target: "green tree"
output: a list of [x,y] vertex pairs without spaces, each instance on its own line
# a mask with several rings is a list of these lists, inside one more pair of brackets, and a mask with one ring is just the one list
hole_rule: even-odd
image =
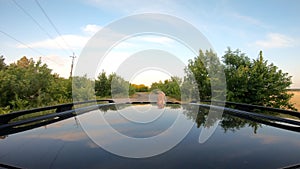
[[51,81],[50,90],[49,88],[51,100],[51,104],[59,104],[67,102],[72,102],[72,80],[71,78],[67,79],[61,77],[60,78],[58,74],[54,74],[53,76],[53,80]]
[[243,52],[242,54],[240,50],[232,51],[229,47],[228,49],[223,57],[223,61],[225,65],[225,69],[227,88],[227,100],[230,101],[236,102],[253,104],[246,96],[248,87],[248,83],[247,83],[250,77],[250,71],[251,63],[250,58],[248,58]]
[[158,89],[162,91],[168,96],[172,97],[178,100],[181,100],[181,90],[180,88],[182,81],[179,77],[171,77],[171,79],[168,79],[163,82],[161,81],[152,83],[150,89],[153,90]]
[[78,76],[72,77],[72,90],[73,100],[75,101],[79,101],[94,100],[95,93],[94,82],[85,75],[83,76]]
[[96,96],[105,97],[111,97],[113,92],[115,97],[123,97],[134,94],[135,92],[135,88],[130,83],[120,76],[115,73],[111,73],[107,77],[106,72],[102,71],[98,76],[98,77],[95,82],[95,90]]
[[108,80],[109,78],[109,82],[111,89],[111,95],[114,95],[114,97],[127,97],[125,96],[131,95],[135,93],[134,87],[127,81],[123,78],[115,73],[111,73],[113,74],[110,74]]
[[[43,105],[51,101],[50,92],[50,86],[53,79],[53,75],[51,73],[51,69],[48,68],[46,64],[42,64],[40,60],[35,62],[31,59],[27,59],[25,56],[16,62],[8,66],[6,70],[1,72],[1,85],[0,89],[2,93],[1,106],[5,106],[10,105],[14,109],[24,108],[29,107],[38,107]],[[18,107],[21,103],[25,103],[20,107]],[[17,100],[20,104],[15,104]]]
[[287,90],[292,83],[291,78],[288,73],[284,73],[280,70],[273,64],[268,64],[268,61],[264,60],[262,52],[260,50],[259,58],[251,61],[246,55],[237,50],[233,52],[229,48],[223,57],[225,65],[225,69],[227,85],[227,100],[229,101],[245,103],[274,107],[276,108],[291,109],[296,110],[293,106],[289,101],[293,95],[287,92]]
[[165,86],[165,91],[166,95],[167,95],[174,98],[178,100],[181,100],[181,91],[180,86],[182,82],[181,82],[182,80],[178,77],[172,76],[174,77],[170,77],[172,78],[166,81],[165,82],[166,88]]
[[[200,49],[199,54],[199,55],[192,60],[189,60],[188,66],[185,70],[187,76],[184,78],[192,84],[194,80],[195,81],[198,87],[200,100],[204,100],[217,99],[224,96],[226,91],[222,91],[222,85],[224,85],[225,79],[225,77],[222,77],[222,72],[224,68],[216,54],[211,50],[207,50],[204,52]],[[211,84],[214,84],[213,89],[211,85]],[[212,96],[216,97],[217,98],[212,98]]]
[[61,78],[56,74],[52,74],[52,70],[48,68],[47,64],[42,64],[40,60],[36,62],[24,56],[19,60],[15,63],[11,64],[4,69],[0,70],[0,90],[1,94],[0,101],[0,107],[6,111],[8,107],[13,110],[20,110],[37,107],[60,103],[71,101],[71,81],[67,79]]
[[0,57],[0,70],[2,70],[6,69],[7,66],[4,61],[5,59],[2,54]]
[[98,76],[96,81],[95,82],[95,91],[97,96],[103,97],[110,96],[110,82],[108,81],[108,77],[106,76],[106,72],[102,71]]
[[135,90],[137,92],[148,92],[149,90],[148,86],[146,86],[143,84],[138,84],[140,85],[135,84],[131,84],[131,85]]

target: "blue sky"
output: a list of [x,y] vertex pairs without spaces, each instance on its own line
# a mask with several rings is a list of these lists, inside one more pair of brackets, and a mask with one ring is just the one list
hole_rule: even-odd
[[[60,35],[55,30],[41,10],[35,0],[0,0],[1,21],[0,30],[0,54],[5,56],[7,62],[13,62],[25,55],[36,59],[41,57],[43,62],[47,63],[49,67],[63,76],[68,76],[71,62],[70,56],[74,50],[76,56],[80,54],[86,42],[101,28],[119,19],[130,15],[148,12],[169,14],[180,18],[192,24],[203,33],[210,42],[220,58],[228,46],[234,49],[239,49],[253,59],[258,56],[259,50],[263,51],[265,59],[274,64],[284,71],[289,73],[293,78],[293,83],[292,87],[300,88],[300,73],[298,68],[300,65],[298,53],[300,48],[300,20],[299,16],[300,6],[300,1],[294,0],[287,1],[283,0],[247,1],[231,0],[221,0],[203,1],[197,0],[183,1],[179,0],[175,1],[167,0],[142,1],[126,0],[122,1],[112,0],[37,0],[58,30]],[[166,39],[159,38],[151,43],[158,43],[167,42]],[[26,15],[18,5],[22,7],[27,13],[33,17],[35,22],[30,16]],[[7,36],[7,34],[20,41],[25,44],[22,44]]]

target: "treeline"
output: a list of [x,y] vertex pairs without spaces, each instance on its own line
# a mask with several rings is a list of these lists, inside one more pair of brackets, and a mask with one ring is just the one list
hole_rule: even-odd
[[[38,107],[62,103],[71,102],[73,98],[79,98],[79,100],[84,100],[95,99],[95,95],[99,98],[111,98],[112,95],[125,96],[131,95],[137,92],[148,92],[156,89],[160,89],[168,96],[175,98],[179,100],[194,94],[191,89],[197,87],[197,97],[191,97],[203,100],[217,100],[219,95],[225,97],[227,101],[239,102],[286,109],[291,109],[295,110],[294,106],[289,102],[292,96],[288,91],[289,86],[292,84],[290,76],[271,63],[270,65],[263,57],[262,51],[258,58],[252,60],[245,54],[238,50],[232,51],[229,47],[220,61],[217,56],[212,50],[206,51],[199,51],[199,55],[189,61],[185,70],[186,74],[184,78],[172,77],[170,79],[153,83],[150,87],[143,85],[131,84],[115,73],[108,74],[102,71],[95,80],[84,77],[61,78],[58,74],[53,74],[46,64],[42,64],[40,60],[36,62],[34,60],[23,57],[15,63],[7,65],[4,61],[4,57],[0,55],[0,113],[6,113],[11,111],[28,109]],[[226,85],[226,91],[224,92],[212,88],[211,84]],[[226,77],[218,76],[213,76],[223,71]]]
[[[12,111],[23,110],[34,108],[71,102],[75,99],[74,101],[89,100],[103,98],[112,98],[112,93],[121,97],[131,95],[138,91],[148,91],[148,87],[144,85],[135,85],[130,83],[114,73],[108,75],[104,72],[100,73],[96,80],[91,79],[86,76],[81,77],[75,76],[77,77],[65,78],[61,77],[57,74],[53,74],[46,64],[42,64],[39,59],[37,62],[24,56],[21,59],[14,63],[7,65],[3,56],[0,56],[0,91],[1,95],[0,100],[0,114],[4,114]],[[96,94],[98,98],[94,98]]]
[[168,96],[169,96],[178,100],[181,100],[181,92],[180,85],[182,80],[180,78],[176,77],[171,77],[170,79],[166,80],[163,82],[161,81],[152,83],[151,87],[150,88],[151,91],[157,89],[161,90],[162,91]]
[[[23,57],[15,63],[7,65],[3,56],[0,56],[0,91],[1,95],[0,100],[0,114],[4,114],[13,111],[22,110],[71,102],[75,99],[74,101],[96,99],[95,95],[101,98],[110,98],[112,93],[121,95],[125,93],[130,95],[134,94],[136,90],[133,85],[130,84],[121,77],[113,73],[107,76],[105,72],[100,73],[96,80],[90,79],[86,76],[80,77],[65,78],[61,77],[57,74],[53,74],[46,64],[42,64],[40,60],[36,62],[32,59],[28,59],[27,57]],[[137,91],[141,90],[139,87]]]
[[[191,60],[189,60],[188,69],[194,76],[199,88],[200,98],[209,99],[213,99],[211,93],[212,90],[210,85],[211,81],[218,83],[226,82],[226,100],[234,102],[253,104],[278,108],[296,110],[294,106],[290,102],[291,97],[292,99],[293,94],[288,93],[288,87],[292,84],[291,77],[286,73],[285,73],[272,63],[268,63],[268,61],[263,58],[263,53],[260,51],[258,58],[252,60],[238,49],[233,52],[229,47],[222,57],[222,64],[213,51],[200,51],[198,56]],[[209,71],[213,73],[222,70],[224,70],[226,80],[224,79],[216,79],[211,77],[208,72]],[[221,66],[214,67],[219,64]]]
[[[263,58],[263,53],[260,51],[258,58],[252,60],[238,49],[233,52],[229,47],[220,61],[216,54],[212,50],[204,51],[200,50],[198,56],[188,61],[188,65],[185,70],[186,76],[182,79],[175,77],[172,78],[163,82],[154,83],[151,85],[151,89],[157,88],[163,91],[168,95],[180,100],[189,88],[192,88],[191,83],[184,83],[187,81],[195,81],[198,88],[199,100],[217,100],[223,97],[228,101],[241,103],[245,103],[272,107],[286,109],[296,110],[293,104],[290,103],[290,99],[292,98],[293,94],[287,92],[292,83],[291,76],[281,70],[271,62],[269,65],[268,61]],[[221,90],[222,86],[226,87],[225,93]],[[224,72],[225,77],[219,75]],[[213,89],[211,84],[215,85]]]
[[5,64],[3,56],[0,56],[0,91],[1,95],[0,100],[0,113],[5,113],[11,111],[22,110],[31,108],[57,104],[61,103],[70,102],[72,97],[72,84],[71,79],[60,78],[58,74],[52,74],[50,69],[48,68],[46,64],[42,64],[40,60],[36,62],[32,59],[29,59],[24,56],[19,60],[15,63],[8,65]]
[[98,76],[96,80],[95,81],[95,92],[96,96],[108,98],[106,97],[112,97],[112,94],[114,94],[122,96],[126,96],[134,94],[136,92],[136,88],[131,84],[120,76],[115,73],[110,73],[112,74],[107,75],[105,71],[102,71]]

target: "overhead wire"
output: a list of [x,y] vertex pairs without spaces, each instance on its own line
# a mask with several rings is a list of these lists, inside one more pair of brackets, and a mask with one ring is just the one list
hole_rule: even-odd
[[74,52],[70,46],[63,37],[59,30],[58,29],[52,21],[46,12],[41,5],[38,0],[35,0],[36,3],[39,7],[45,16],[56,32],[61,38],[64,42],[65,44],[69,49],[69,51],[70,49],[73,54]]
[[41,30],[51,39],[53,39],[56,44],[57,46],[58,44],[58,47],[64,50],[68,53],[68,51],[56,41],[54,37],[49,34],[46,30],[47,29],[44,29],[38,21],[29,13],[19,4],[14,0],[12,0],[17,7],[31,19],[39,28]]
[[43,56],[46,56],[44,54],[39,51],[35,49],[23,42],[17,39],[11,35],[1,30],[0,31],[1,33],[14,40],[28,48],[37,53]]

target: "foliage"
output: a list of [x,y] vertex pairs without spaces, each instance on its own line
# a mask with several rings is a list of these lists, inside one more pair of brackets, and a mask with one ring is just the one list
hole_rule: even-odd
[[158,89],[162,91],[168,96],[172,97],[178,100],[181,100],[181,94],[180,89],[181,79],[177,77],[171,77],[171,79],[166,80],[163,82],[161,81],[153,83],[152,84],[150,89],[153,90]]
[[108,80],[108,78],[106,74],[106,72],[102,71],[98,76],[97,80],[95,82],[95,89],[96,95],[102,97],[111,96],[110,83]]
[[126,97],[135,93],[135,89],[131,86],[129,82],[125,80],[121,77],[114,73],[112,73],[111,75],[110,73],[109,80],[111,88],[111,94],[116,97]]
[[0,57],[0,70],[5,70],[7,66],[4,61],[5,60],[2,54]]
[[[223,67],[220,62],[216,54],[211,50],[207,50],[204,52],[200,49],[199,54],[199,55],[192,60],[189,60],[188,66],[187,67],[185,71],[186,72],[188,81],[193,82],[191,81],[196,81],[197,85],[198,85],[199,95],[200,99],[205,100],[209,100],[213,98],[211,97],[213,96],[217,97],[213,99],[217,99],[225,94],[221,90],[223,84],[224,86],[225,79],[220,74],[223,69]],[[214,84],[213,89],[211,84]]]
[[[263,58],[262,52],[260,52],[260,57],[254,60],[250,60],[245,54],[238,50],[232,52],[229,47],[228,49],[223,57],[223,65],[221,65],[215,53],[211,50],[204,53],[200,49],[199,55],[192,60],[190,60],[187,69],[186,67],[187,78],[194,76],[198,86],[199,94],[201,99],[217,99],[215,98],[211,98],[213,92],[218,92],[218,87],[214,89],[211,88],[211,84],[213,83],[221,86],[225,79],[222,79],[222,76],[218,76],[218,72],[223,68],[227,79],[226,80],[227,89],[226,93],[227,101],[246,103],[285,109],[295,109],[290,102],[292,95],[287,92],[289,87],[291,84],[291,77],[286,73],[284,73],[280,70],[274,64],[270,64],[265,60]],[[223,96],[222,92],[216,96]]]
[[121,77],[114,73],[109,74],[107,77],[106,72],[102,71],[98,76],[95,82],[95,92],[96,96],[105,97],[111,97],[113,93],[114,96],[126,96],[134,94],[136,90],[135,89],[129,82],[125,80]]
[[54,74],[53,77],[54,77],[51,83],[49,91],[52,91],[50,92],[51,98],[51,102],[54,104],[59,104],[69,102],[73,101],[72,100],[72,78],[66,79],[61,77],[60,78],[58,74]]
[[283,73],[281,69],[280,71],[274,64],[268,64],[268,61],[264,60],[263,56],[261,51],[257,59],[250,61],[250,59],[238,50],[232,52],[229,48],[223,57],[225,65],[225,71],[227,79],[227,100],[229,101],[245,103],[274,107],[276,108],[291,109],[296,110],[293,106],[289,101],[293,94],[289,94],[287,90],[292,83],[291,78],[287,73]]
[[138,84],[140,85],[135,84],[131,84],[131,85],[135,90],[137,92],[148,92],[149,90],[148,86],[147,86],[143,84]]
[[80,101],[91,100],[95,99],[94,97],[95,93],[94,88],[94,82],[85,75],[83,76],[78,76],[72,77],[72,90],[73,100],[76,101]]
[[15,63],[13,63],[0,70],[0,90],[1,94],[0,103],[0,107],[8,107],[13,110],[17,110],[43,106],[51,104],[55,104],[59,102],[66,102],[67,99],[70,99],[70,88],[66,88],[67,84],[66,79],[60,78],[56,75],[51,74],[52,70],[48,68],[46,64],[42,64],[40,60],[36,62],[24,56],[19,60]]

